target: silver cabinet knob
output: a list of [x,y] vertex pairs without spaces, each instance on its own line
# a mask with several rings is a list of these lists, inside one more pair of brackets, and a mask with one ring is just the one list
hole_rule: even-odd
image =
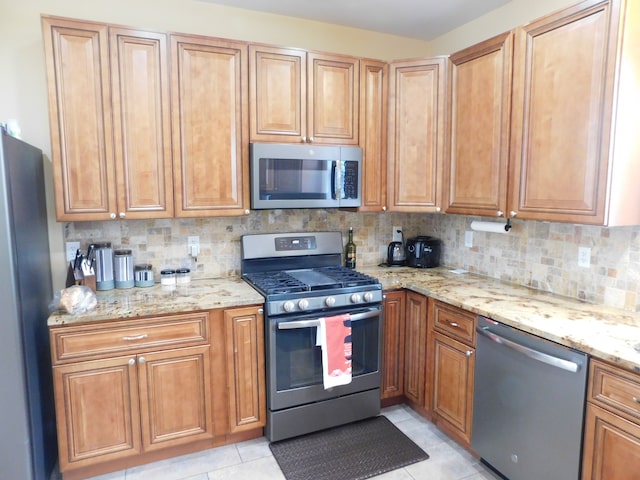
[[246,209],[244,213],[246,214],[244,215],[248,215],[250,214],[250,210],[248,209]]
[[436,206],[435,211],[439,213],[440,211],[441,213],[441,207],[437,207]]
[[112,212],[109,216],[110,216],[110,219],[115,219],[117,218],[116,214]]
[[513,210],[510,211],[510,215],[511,217],[515,217],[517,216],[517,212]]
[[259,310],[258,308],[258,314],[262,314],[264,313],[264,309],[260,308]]
[[146,359],[143,357],[139,357],[138,363],[140,364],[144,364],[146,363]]
[[126,216],[125,212],[120,212],[119,214],[119,218],[122,219],[124,219]]
[[308,143],[312,143],[314,142],[314,138],[313,137],[309,137]]
[[502,217],[504,216],[504,212],[500,210],[497,211],[497,215],[498,217]]
[[387,209],[386,205],[385,207],[384,205],[382,208],[382,211],[386,211]]
[[131,366],[135,365],[136,361],[135,363],[135,359],[131,358],[130,360],[129,358],[128,365]]
[[469,357],[473,354],[473,351],[471,350],[469,350],[465,352],[465,354],[468,358]]
[[307,143],[307,137],[305,136],[303,136],[301,140],[302,142],[303,143]]

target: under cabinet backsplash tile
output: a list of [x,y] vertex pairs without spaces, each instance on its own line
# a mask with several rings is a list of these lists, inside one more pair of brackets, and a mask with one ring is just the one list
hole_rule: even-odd
[[[114,248],[123,247],[132,249],[135,263],[152,263],[157,279],[160,270],[167,267],[187,266],[192,269],[192,278],[215,278],[240,274],[240,237],[247,233],[335,230],[342,231],[345,243],[348,227],[353,225],[358,250],[357,261],[359,266],[373,266],[384,261],[393,225],[402,225],[405,239],[418,235],[431,235],[441,238],[444,246],[441,264],[455,268],[463,268],[475,273],[565,296],[636,312],[640,311],[640,227],[622,227],[610,228],[532,221],[512,220],[513,228],[507,235],[473,231],[473,247],[465,247],[465,232],[470,230],[471,221],[488,219],[456,215],[388,213],[357,213],[339,210],[307,209],[252,211],[250,215],[238,217],[113,221],[107,222],[78,222],[65,224],[65,241],[80,241],[84,249],[91,241],[110,240]],[[197,264],[187,255],[187,238],[190,234],[199,236],[201,249]],[[578,266],[578,247],[590,247],[592,264],[587,268]]]

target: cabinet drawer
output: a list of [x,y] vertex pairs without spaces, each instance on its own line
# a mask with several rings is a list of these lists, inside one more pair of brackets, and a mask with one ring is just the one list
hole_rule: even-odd
[[434,329],[466,343],[471,346],[475,346],[475,335],[476,315],[466,311],[438,301],[434,303]]
[[589,387],[589,397],[591,401],[617,413],[638,423],[640,419],[640,376],[619,368],[611,366],[596,360],[591,360],[591,373]]
[[152,348],[173,348],[179,346],[195,345],[201,343],[208,343],[208,312],[200,312],[188,314],[123,321],[105,322],[98,325],[88,325],[64,327],[50,330],[52,350],[54,364],[88,358],[109,356],[135,350],[137,352]]

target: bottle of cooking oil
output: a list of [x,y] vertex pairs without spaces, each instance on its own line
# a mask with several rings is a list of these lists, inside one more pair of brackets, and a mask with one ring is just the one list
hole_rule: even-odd
[[353,240],[353,228],[349,226],[348,241],[345,248],[345,266],[349,268],[356,269],[356,245]]

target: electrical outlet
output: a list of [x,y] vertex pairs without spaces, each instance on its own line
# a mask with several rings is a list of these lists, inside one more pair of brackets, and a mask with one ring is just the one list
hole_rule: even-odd
[[401,242],[403,241],[402,226],[393,226],[392,229],[392,241],[396,241]]
[[465,235],[464,246],[467,247],[473,247],[473,232],[471,231],[465,231]]
[[578,266],[586,268],[590,267],[591,261],[591,248],[587,247],[579,247],[578,254]]
[[66,242],[65,246],[66,250],[66,261],[69,262],[73,261],[75,258],[77,250],[80,248],[80,243],[79,241],[76,241],[72,242]]

